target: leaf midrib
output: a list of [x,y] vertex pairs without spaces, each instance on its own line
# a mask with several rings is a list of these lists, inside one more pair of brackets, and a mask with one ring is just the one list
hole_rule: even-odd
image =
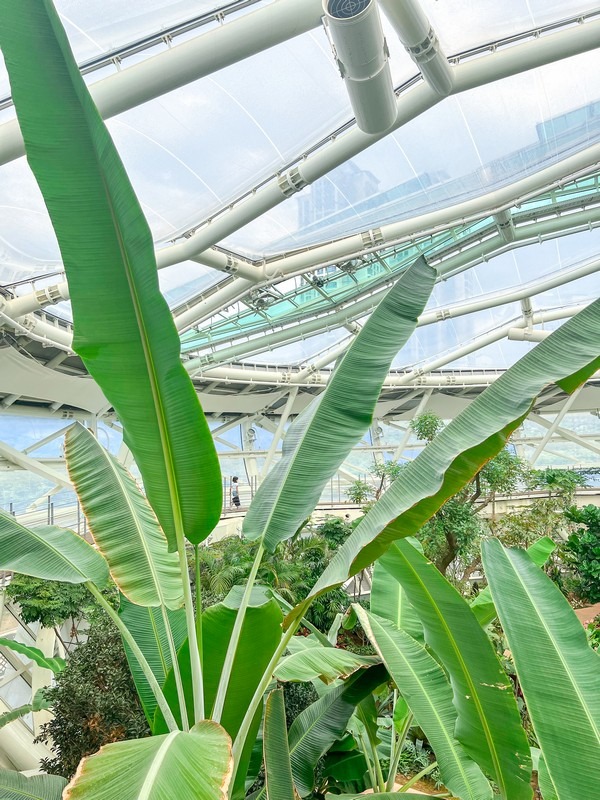
[[440,621],[458,661],[468,686],[470,687],[480,721],[481,721],[485,736],[495,769],[496,777],[502,794],[507,798],[504,775],[487,720],[479,696],[477,688],[472,680],[461,653],[447,624],[428,588],[414,568],[402,553],[403,559],[424,591],[435,611],[436,615]]
[[[454,757],[456,763],[463,778],[465,786],[469,789],[470,797],[474,800],[478,800],[471,791],[468,778],[458,754],[454,739],[450,735],[437,711],[435,704],[431,701],[428,693],[424,685],[402,652],[396,646],[393,640],[384,628],[375,621],[378,626],[411,673],[414,679],[418,684],[427,702],[434,714],[439,726],[443,733]],[[385,664],[385,660],[378,644],[374,640],[372,641]],[[372,624],[370,620],[366,623],[372,631]]]
[[[506,557],[515,575],[531,605],[531,607],[546,633],[548,639],[553,646],[558,657],[564,669],[570,680],[572,687],[589,722],[591,728],[594,732],[599,743],[600,743],[600,729],[591,715],[587,705],[576,681],[573,673],[568,664],[565,660],[559,647],[551,631],[548,627],[545,620],[538,610],[535,603],[532,595],[523,581],[517,568],[510,557]],[[549,771],[548,764],[546,764]]]

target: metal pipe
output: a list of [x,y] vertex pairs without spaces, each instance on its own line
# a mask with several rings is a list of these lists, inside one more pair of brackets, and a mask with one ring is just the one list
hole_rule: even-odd
[[453,80],[450,66],[440,47],[438,39],[428,19],[416,0],[379,0],[385,14],[395,29],[400,40],[419,69],[424,79],[442,98],[451,93]]
[[391,74],[388,49],[375,0],[354,0],[353,4],[341,0],[323,0],[324,23],[331,39],[335,58],[346,87],[358,127],[367,134],[380,134],[390,130],[396,119],[397,107]]

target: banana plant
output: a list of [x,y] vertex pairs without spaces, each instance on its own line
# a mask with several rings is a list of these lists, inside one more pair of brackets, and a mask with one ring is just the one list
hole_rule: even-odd
[[[74,348],[118,414],[143,479],[145,493],[88,432],[75,428],[67,439],[67,460],[97,547],[92,547],[72,532],[53,528],[29,530],[7,515],[0,515],[0,567],[43,578],[85,584],[120,630],[144,707],[155,732],[149,740],[114,744],[83,761],[65,796],[89,800],[173,796],[209,800],[243,796],[247,770],[268,687],[312,599],[368,565],[395,541],[411,534],[501,448],[546,384],[554,382],[570,393],[598,368],[599,302],[594,303],[545,340],[474,402],[406,469],[363,520],[303,603],[290,611],[282,627],[267,599],[257,599],[254,582],[263,553],[294,534],[311,511],[325,484],[369,426],[382,384],[393,359],[412,333],[437,276],[421,257],[403,274],[366,323],[336,367],[324,393],[294,422],[287,434],[282,459],[264,481],[244,523],[244,534],[260,543],[248,584],[213,611],[201,609],[201,598],[192,599],[186,545],[196,550],[215,527],[221,508],[221,479],[215,449],[193,386],[180,361],[179,342],[170,312],[160,293],[151,235],[122,163],[82,79],[52,0],[27,3],[0,0],[0,42],[29,162],[44,197],[60,247],[69,283],[75,325]],[[388,675],[380,664],[343,665],[339,680],[318,700],[322,705],[294,723],[289,733],[290,766],[297,792],[306,792],[317,760],[357,707]],[[489,715],[460,705],[454,691],[455,714],[466,724],[456,736],[479,764],[523,797],[519,735],[512,731],[516,752],[492,751],[493,732],[484,731],[484,746],[475,747],[470,724],[480,729]],[[120,612],[107,603],[101,591],[110,577],[123,596]],[[252,636],[264,643],[256,669],[245,668]],[[449,676],[460,689],[474,681],[454,664]],[[268,705],[269,735],[282,724],[274,700]],[[269,750],[270,767],[282,760],[276,751]],[[434,623],[422,622],[426,641]],[[322,741],[311,738],[314,729],[323,732]],[[254,632],[247,624],[261,617]]]
[[597,766],[600,761],[600,657],[589,645],[583,628],[570,605],[554,583],[537,568],[530,555],[523,550],[505,548],[497,539],[483,542],[482,553],[483,563],[491,591],[514,661],[520,684],[541,750],[539,776],[545,800],[572,800],[593,795],[597,790]]

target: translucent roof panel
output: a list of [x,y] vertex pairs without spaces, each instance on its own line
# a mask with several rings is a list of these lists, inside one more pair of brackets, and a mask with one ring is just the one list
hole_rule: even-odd
[[348,339],[348,331],[343,329],[334,331],[321,333],[301,341],[284,346],[246,359],[241,359],[242,363],[293,366],[297,366],[313,360],[318,356],[326,354],[327,350],[340,344],[343,340]]
[[353,158],[292,198],[226,240],[227,245],[249,251],[272,253],[338,237],[455,204],[514,182],[600,141],[600,72],[597,68],[597,53],[591,52],[500,81],[446,99]]
[[209,12],[224,4],[215,0],[140,0],[102,0],[102,3],[76,0],[55,0],[55,4],[63,22],[76,56],[79,61],[88,59],[174,25]]
[[420,4],[431,22],[447,55],[452,55],[485,43],[491,42],[583,14],[598,11],[598,3],[592,0],[506,0],[500,3],[495,0],[454,0],[450,3],[436,0],[420,0]]
[[0,172],[0,283],[6,284],[61,269],[60,255],[53,230],[39,189],[24,159],[2,165]]

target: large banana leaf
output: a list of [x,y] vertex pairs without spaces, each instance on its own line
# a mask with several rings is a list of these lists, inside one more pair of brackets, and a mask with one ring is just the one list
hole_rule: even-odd
[[[424,642],[424,637],[422,625],[416,612],[410,603],[402,587],[393,575],[393,564],[396,557],[395,550],[391,548],[374,563],[372,577],[370,599],[370,611],[377,616],[390,620],[398,629],[406,631],[411,637],[419,642]],[[420,544],[417,540],[413,540],[414,547],[420,548]],[[390,564],[390,569],[386,568],[386,564]]]
[[324,755],[334,742],[344,735],[347,725],[357,705],[368,695],[387,680],[388,674],[381,664],[353,674],[345,682],[333,687],[324,695],[299,714],[291,726],[289,732],[289,744],[293,778],[301,798],[313,792],[315,768],[320,758]]
[[4,770],[0,770],[0,799],[5,800],[61,800],[63,789],[67,782],[63,777],[51,775],[41,775],[27,778],[19,772]]
[[297,800],[298,796],[295,790],[292,777],[283,693],[283,690],[279,689],[270,693],[267,699],[265,709],[263,746],[264,750],[265,772],[266,796],[268,800]]
[[52,526],[30,529],[19,524],[13,516],[0,510],[0,569],[13,571],[41,579],[61,581],[75,584],[90,581],[99,586],[104,586],[109,578],[108,566],[102,555],[73,531]]
[[452,688],[441,666],[415,639],[388,620],[369,613],[357,605],[356,612],[365,632],[383,660],[393,680],[410,707],[416,721],[423,730],[434,751],[440,769],[442,780],[452,793],[462,800],[492,800],[491,786],[477,765],[466,753],[454,736],[457,714],[453,704]]
[[[51,703],[46,697],[44,689],[39,689],[32,698],[32,702],[10,710],[0,715],[0,729],[10,723],[25,716],[30,713],[50,709]],[[0,798],[4,796],[0,792]]]
[[162,605],[174,610],[183,605],[183,587],[177,554],[168,552],[166,539],[151,508],[130,474],[85,428],[78,424],[68,430],[65,440],[65,452],[70,476],[88,520],[90,530],[98,547],[108,562],[112,577],[123,594],[135,605],[156,607]]
[[272,551],[279,542],[293,535],[317,504],[323,487],[367,429],[372,420],[373,411],[393,359],[415,329],[418,316],[424,308],[434,284],[436,273],[421,256],[401,277],[376,308],[336,368],[324,391],[297,419],[286,434],[281,459],[262,483],[243,523],[243,534],[250,539],[264,538],[265,546]]
[[[346,650],[316,644],[316,646],[301,650],[283,658],[275,669],[274,676],[280,681],[285,682],[289,681],[304,682],[320,679],[328,684],[341,677],[347,677],[359,669],[379,662],[378,658],[367,656],[360,656]],[[304,637],[293,637],[299,639]]]
[[36,663],[41,668],[50,670],[55,674],[59,673],[66,667],[66,661],[62,658],[58,657],[54,658],[46,656],[40,649],[33,646],[29,646],[5,637],[0,637],[0,646],[3,646],[25,656]]
[[[162,687],[172,667],[172,660],[164,618],[160,609],[135,605],[122,595],[120,600],[119,615],[141,650],[158,682]],[[124,646],[129,665],[139,698],[149,723],[153,727],[157,703],[153,692],[137,660],[125,641]],[[179,650],[186,638],[186,625],[185,610],[179,609],[174,611],[168,611],[167,615],[173,638],[175,649]],[[188,656],[188,676],[190,672]],[[174,712],[178,705],[173,705]]]
[[540,753],[538,764],[538,780],[539,788],[541,792],[543,800],[559,800],[557,792],[548,771],[543,754]]
[[221,506],[221,483],[218,461],[209,430],[191,382],[180,361],[180,343],[168,306],[160,292],[151,233],[116,149],[84,83],[51,0],[29,3],[0,0],[0,44],[9,74],[13,98],[29,162],[44,197],[57,236],[68,279],[75,326],[74,348],[116,411],[125,429],[125,439],[141,472],[147,494],[173,551],[176,547],[176,528],[183,528],[188,539],[198,543],[209,535],[219,518]]
[[[475,599],[471,604],[471,607],[480,624],[485,627],[494,619],[498,616],[492,597],[490,587],[488,586],[481,590]],[[535,564],[540,568],[544,566],[552,553],[556,549],[557,545],[550,537],[544,536],[535,542],[527,549],[527,553]]]
[[389,489],[375,504],[340,548],[307,597],[287,618],[286,625],[302,615],[314,597],[342,583],[373,562],[397,539],[413,535],[443,504],[466,484],[484,464],[504,447],[509,437],[529,412],[534,400],[545,386],[554,382],[566,392],[571,392],[599,368],[598,343],[600,336],[600,300],[597,300],[564,324],[503,374],[446,427],[417,457],[405,467]]
[[549,775],[560,800],[578,800],[598,794],[598,766],[600,762],[600,656],[589,647],[584,630],[569,604],[558,588],[532,561],[524,551],[505,549],[497,539],[483,542],[482,553],[485,572],[512,655],[528,709]]
[[82,761],[74,778],[65,791],[64,800],[152,800],[165,800],[170,797],[179,800],[226,800],[232,771],[231,744],[226,732],[214,722],[201,721],[187,733],[176,731],[165,735],[110,744],[104,747],[96,754]]
[[[399,800],[399,796],[398,792],[386,792],[382,793],[368,794],[369,800],[373,799],[374,800]],[[337,795],[331,794],[326,794],[326,800],[364,800],[364,795],[346,794]],[[426,795],[411,792],[408,796],[411,800],[431,800],[431,796],[435,797],[436,795]],[[439,796],[444,797],[444,795]]]
[[[224,706],[221,723],[231,737],[235,738],[250,702],[268,664],[281,638],[282,613],[277,603],[264,587],[254,587],[246,613],[232,670],[231,679]],[[205,699],[205,708],[209,714],[213,706],[229,640],[240,603],[242,587],[234,587],[224,601],[206,609],[202,616],[203,644],[203,668]],[[245,776],[252,753],[253,744],[260,726],[262,707],[257,712],[250,729],[237,771],[233,795],[237,796],[243,789]],[[193,703],[191,689],[189,646],[187,640],[179,650],[178,659],[184,685],[189,723],[193,723]],[[164,693],[176,719],[180,720],[179,708],[174,674],[171,669],[163,687]],[[155,733],[165,732],[167,728],[159,708],[156,712],[153,727]]]
[[401,583],[423,624],[426,643],[442,662],[448,673],[454,694],[454,703],[457,713],[455,736],[472,758],[493,778],[505,800],[530,800],[532,793],[530,786],[531,760],[529,746],[521,722],[511,683],[501,667],[492,644],[467,603],[430,562],[405,540],[392,545],[397,554],[394,564],[394,575]]

